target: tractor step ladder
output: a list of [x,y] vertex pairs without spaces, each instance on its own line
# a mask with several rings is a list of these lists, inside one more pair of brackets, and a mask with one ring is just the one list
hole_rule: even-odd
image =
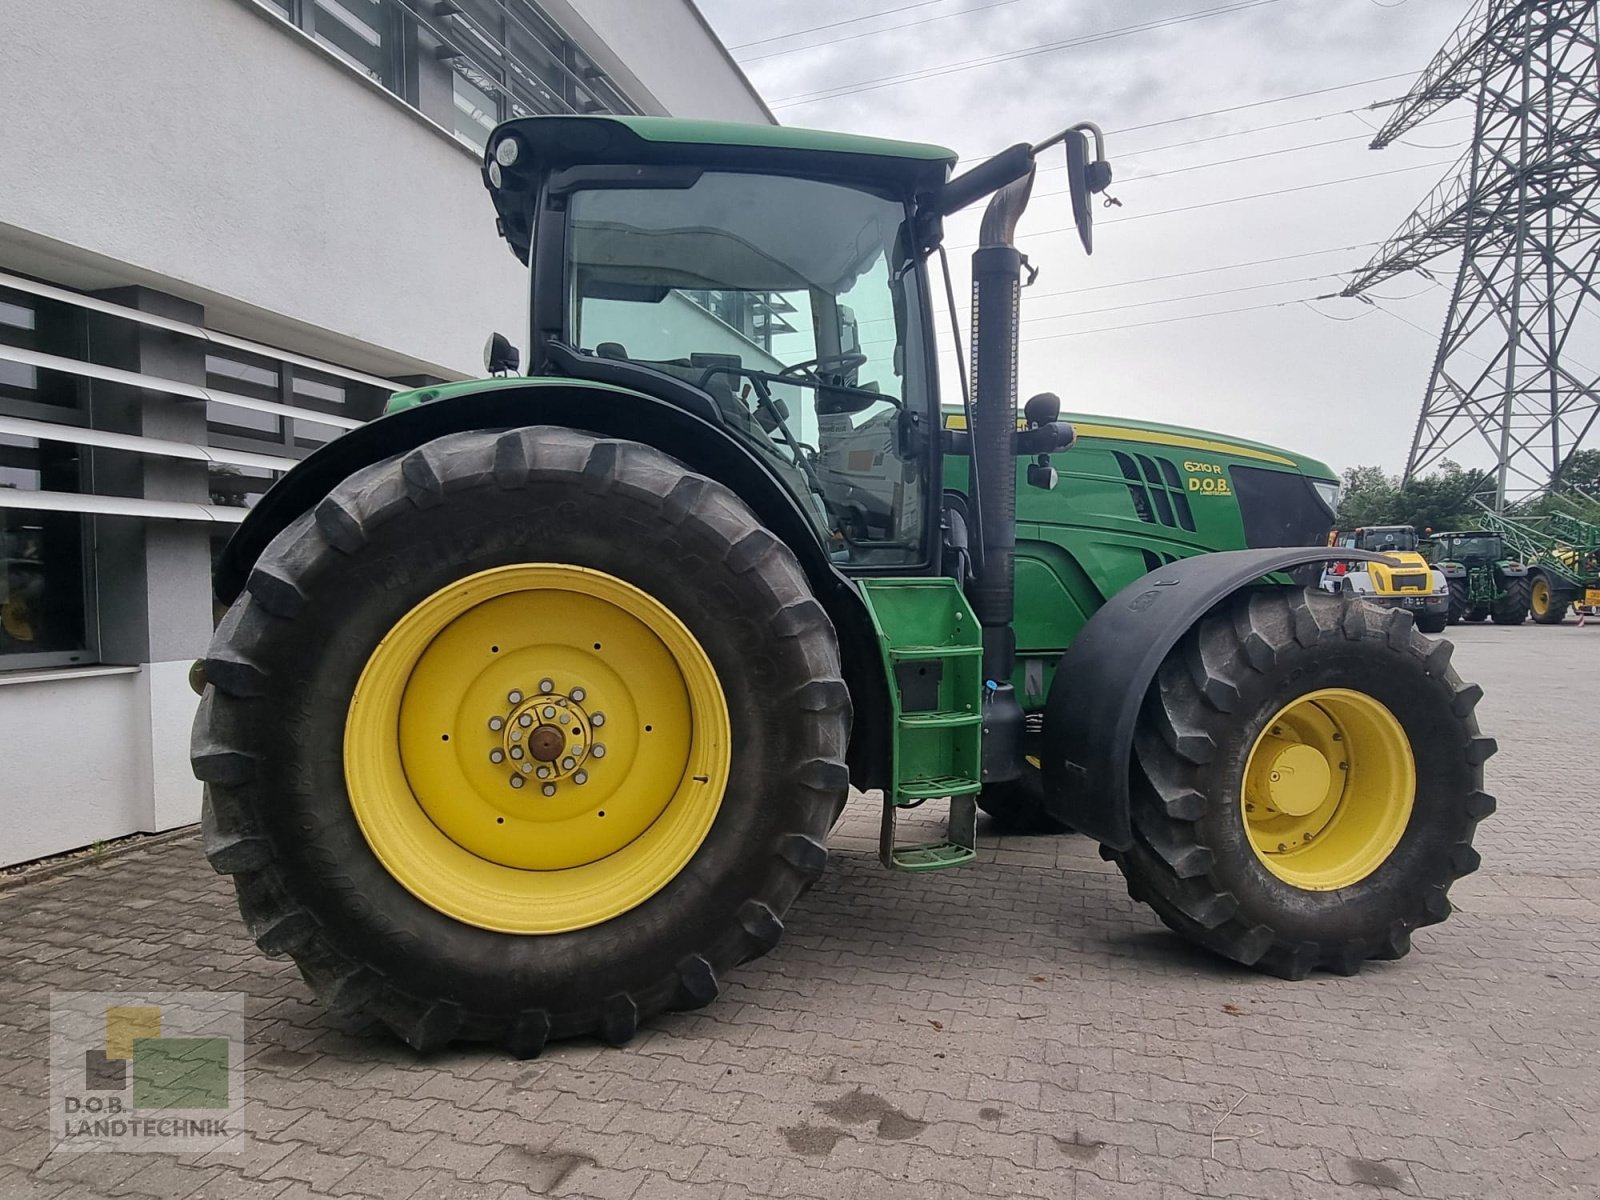
[[[963,593],[952,578],[894,578],[860,579],[861,590],[877,632],[889,681],[893,720],[892,776],[885,789],[879,856],[885,867],[910,872],[932,871],[964,865],[975,860],[976,795],[981,789],[982,712],[981,629]],[[946,835],[941,841],[907,845],[896,844],[898,810],[943,797],[950,799]]]

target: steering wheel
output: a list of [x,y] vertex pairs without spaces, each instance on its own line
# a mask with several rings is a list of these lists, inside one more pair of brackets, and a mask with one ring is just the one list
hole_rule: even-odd
[[856,351],[823,355],[784,367],[778,374],[782,377],[797,375],[808,376],[820,382],[820,372],[824,367],[835,366],[845,370],[862,366],[868,362],[867,356]]

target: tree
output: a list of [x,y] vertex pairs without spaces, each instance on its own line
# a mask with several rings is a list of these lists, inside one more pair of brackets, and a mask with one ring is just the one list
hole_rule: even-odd
[[1398,489],[1398,480],[1385,474],[1379,466],[1354,466],[1343,472],[1343,495],[1335,518],[1340,529],[1350,529],[1366,525],[1399,523],[1388,518],[1394,508]]
[[1386,475],[1380,467],[1360,466],[1347,469],[1343,476],[1345,491],[1337,513],[1338,527],[1345,529],[1374,525],[1412,525],[1420,534],[1430,529],[1440,531],[1477,525],[1471,497],[1490,486],[1486,471],[1467,469],[1447,460],[1436,471],[1414,479],[1402,487],[1398,478]]

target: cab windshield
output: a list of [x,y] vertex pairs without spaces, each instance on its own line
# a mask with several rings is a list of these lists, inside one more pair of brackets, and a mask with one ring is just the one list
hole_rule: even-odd
[[568,211],[568,339],[584,353],[641,364],[690,383],[711,395],[729,428],[757,449],[791,487],[840,562],[889,566],[923,561],[926,475],[917,459],[932,397],[925,373],[916,273],[905,251],[907,211],[901,202],[847,186],[797,178],[706,171],[690,186],[580,190],[572,196]]
[[1467,561],[1494,561],[1502,557],[1502,542],[1498,535],[1486,534],[1460,537],[1451,539],[1445,544],[1451,558]]
[[1412,527],[1394,527],[1392,528],[1373,528],[1362,530],[1359,536],[1357,548],[1373,552],[1396,551],[1411,551],[1417,549],[1419,538]]

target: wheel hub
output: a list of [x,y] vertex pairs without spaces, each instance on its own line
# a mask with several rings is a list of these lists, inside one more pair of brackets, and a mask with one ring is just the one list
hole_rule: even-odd
[[590,569],[549,563],[493,568],[448,585],[403,617],[374,650],[353,695],[345,736],[345,772],[350,801],[370,846],[396,880],[434,908],[468,923],[509,932],[557,932],[599,923],[645,900],[683,869],[710,828],[728,779],[731,745],[727,708],[714,670],[700,645],[670,610],[631,584]]
[[1349,689],[1322,689],[1298,698],[1277,711],[1257,738],[1246,761],[1242,801],[1245,830],[1258,859],[1276,877],[1305,890],[1334,890],[1358,882],[1382,865],[1403,835],[1415,802],[1416,776],[1409,740],[1397,718],[1373,696]]
[[497,711],[487,720],[487,758],[492,765],[508,767],[507,785],[520,790],[531,778],[541,784],[540,793],[552,795],[543,785],[559,788],[565,781],[578,786],[588,783],[592,758],[606,754],[604,745],[595,741],[595,728],[606,720],[603,711],[590,712],[583,703],[589,698],[586,688],[574,686],[564,691],[548,676],[527,692],[518,687],[507,694],[503,711]]
[[1300,743],[1286,742],[1279,738],[1271,738],[1271,755],[1268,767],[1268,807],[1278,812],[1301,818],[1313,812],[1326,801],[1333,779],[1333,773],[1327,760],[1315,747]]

